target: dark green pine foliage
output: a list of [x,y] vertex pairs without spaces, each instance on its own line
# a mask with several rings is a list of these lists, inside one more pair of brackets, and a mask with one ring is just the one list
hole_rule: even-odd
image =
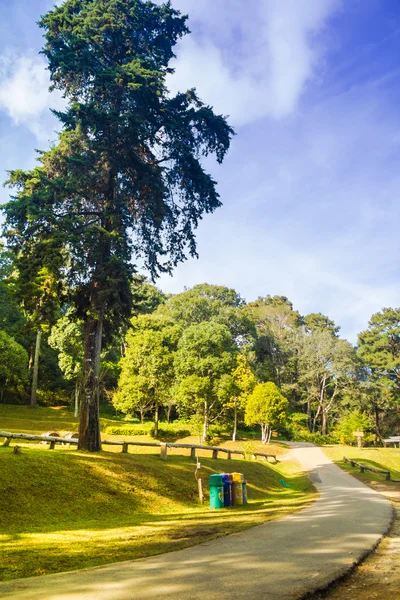
[[29,173],[11,172],[10,181],[19,188],[18,195],[6,206],[9,240],[17,253],[25,253],[27,238],[47,265],[46,250],[57,253],[54,264],[71,291],[69,300],[76,308],[76,315],[85,322],[85,364],[80,427],[80,448],[95,451],[101,448],[98,409],[98,377],[102,342],[110,340],[113,332],[130,315],[132,298],[130,284],[135,262],[140,260],[154,277],[161,272],[168,272],[189,253],[196,256],[194,231],[203,214],[213,212],[220,204],[215,181],[202,169],[201,158],[213,153],[220,164],[229,147],[233,132],[223,116],[215,115],[212,109],[201,102],[193,89],[170,98],[165,83],[176,42],[188,32],[185,18],[168,3],[161,6],[139,0],[68,0],[43,16],[40,22],[46,41],[43,52],[48,60],[52,86],[62,91],[67,101],[66,111],[56,113],[63,126],[57,145],[40,156],[40,167]]

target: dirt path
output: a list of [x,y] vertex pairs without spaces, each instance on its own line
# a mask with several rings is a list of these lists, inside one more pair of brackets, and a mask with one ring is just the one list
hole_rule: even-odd
[[312,600],[348,600],[352,599],[361,600],[392,600],[400,595],[400,485],[398,491],[383,483],[370,482],[371,486],[392,501],[396,511],[396,515],[391,530],[374,552],[350,575],[343,581],[325,592],[311,596]]

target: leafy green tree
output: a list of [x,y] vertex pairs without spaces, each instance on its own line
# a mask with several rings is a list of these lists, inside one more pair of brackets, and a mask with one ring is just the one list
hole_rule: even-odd
[[4,244],[0,239],[0,280],[3,280],[8,277],[12,274],[13,267],[12,265],[13,257],[12,253],[5,248]]
[[153,316],[144,315],[133,319],[133,327],[128,332],[126,342],[126,354],[121,360],[121,372],[117,390],[113,397],[113,403],[116,409],[128,414],[132,414],[137,411],[140,413],[142,422],[147,411],[154,410],[155,436],[158,436],[159,408],[168,404],[174,379],[174,356],[181,331],[172,323]]
[[280,425],[285,421],[289,404],[288,400],[285,398],[279,388],[272,382],[257,384],[248,399],[245,412],[245,421],[248,426],[259,424],[261,427],[262,439],[262,443],[265,444],[269,442],[272,430]]
[[371,317],[367,330],[360,333],[358,339],[358,354],[366,367],[361,392],[363,407],[373,413],[374,417],[377,440],[392,432],[397,433],[400,414],[400,308],[385,308]]
[[164,79],[173,71],[169,64],[174,57],[174,46],[188,31],[185,18],[168,3],[160,5],[140,0],[67,0],[43,16],[39,24],[44,29],[46,42],[43,53],[47,58],[52,87],[60,90],[68,103],[65,110],[56,113],[63,127],[57,145],[40,156],[40,165],[31,172],[13,171],[9,182],[18,189],[16,196],[6,207],[9,245],[25,254],[27,247],[48,265],[47,254],[57,252],[53,276],[65,275],[70,291],[70,298],[85,326],[84,390],[80,416],[79,447],[93,452],[101,449],[99,418],[99,376],[101,347],[108,343],[119,324],[131,315],[132,295],[130,284],[134,261],[140,259],[152,275],[169,271],[189,253],[196,256],[194,231],[203,214],[213,212],[220,204],[215,182],[202,166],[201,157],[213,154],[221,164],[228,149],[233,132],[223,116],[217,115],[191,90],[170,97]]
[[207,439],[209,425],[220,417],[226,409],[226,401],[227,397],[226,388],[228,382],[226,377],[232,374],[236,364],[235,357],[237,350],[227,326],[211,322],[202,322],[198,324],[189,326],[184,332],[179,342],[174,362],[177,381],[175,390],[178,406],[189,413],[201,413],[203,417],[203,441]]
[[256,359],[255,364],[259,378],[275,382],[277,386],[292,393],[297,374],[297,355],[295,341],[297,330],[301,324],[301,317],[299,313],[293,310],[293,304],[284,296],[267,296],[264,298],[260,297],[254,302],[248,304],[246,310],[255,323],[257,331],[257,339],[255,349]]
[[329,332],[316,330],[308,335],[304,330],[299,332],[297,339],[298,365],[298,380],[296,384],[299,394],[305,399],[309,421],[309,427],[312,432],[316,431],[317,424],[320,423],[320,431],[324,436],[327,432],[328,420],[331,412],[340,402],[344,395],[357,383],[358,371],[358,363],[355,349],[347,341],[338,339]]
[[[33,357],[30,404],[33,409],[37,404],[37,393],[40,358],[43,334],[49,332],[51,326],[55,320],[58,311],[62,287],[62,280],[55,277],[53,271],[53,265],[44,264],[35,258],[30,249],[26,254],[18,253],[14,263],[16,267],[16,276],[13,282],[17,297],[19,297],[25,316],[31,329],[36,332],[36,339]],[[50,252],[46,260],[51,260],[52,253]]]
[[20,308],[13,291],[12,285],[7,279],[0,279],[0,329],[4,331],[21,343],[24,336],[22,331],[26,322],[26,320]]
[[367,437],[368,431],[372,429],[373,423],[369,415],[355,410],[354,412],[348,413],[342,416],[336,428],[336,432],[340,439],[346,444],[353,445],[356,443],[356,439],[353,433],[358,430],[364,432],[364,442],[368,439]]
[[230,395],[226,403],[229,408],[233,409],[233,424],[232,441],[236,441],[238,418],[238,413],[241,413],[245,409],[249,396],[257,383],[257,379],[251,367],[244,354],[238,353],[236,356],[236,367],[232,373],[232,386],[230,391]]
[[0,330],[0,401],[3,402],[4,390],[17,387],[20,384],[26,384],[28,377],[28,355],[25,349],[10,336],[5,332]]
[[336,336],[339,334],[340,327],[336,326],[333,320],[326,316],[321,313],[310,313],[303,318],[303,322],[308,333],[316,331],[326,331]]
[[63,375],[66,380],[75,382],[75,387],[74,416],[77,417],[79,413],[79,392],[80,380],[83,369],[84,347],[84,334],[83,323],[73,319],[73,311],[69,308],[65,315],[60,318],[53,327],[48,340],[49,345],[54,349],[58,351],[58,363]]
[[366,365],[370,368],[373,375],[383,385],[396,397],[400,397],[400,308],[395,309],[391,308],[384,308],[382,311],[375,314],[370,318],[368,329],[358,335],[358,353]]
[[226,326],[230,331],[233,338],[239,347],[253,342],[255,335],[255,330],[253,322],[243,310],[244,301],[236,291],[228,287],[206,284],[200,284],[180,294],[171,297],[164,305],[160,307],[160,311],[185,327],[193,324],[212,321]]
[[149,314],[155,311],[161,304],[165,303],[167,296],[159,289],[147,281],[145,277],[141,275],[133,275],[131,287],[133,312],[134,316],[137,316],[141,314]]

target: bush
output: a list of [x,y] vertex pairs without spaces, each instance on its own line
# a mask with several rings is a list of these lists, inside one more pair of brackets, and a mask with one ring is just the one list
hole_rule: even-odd
[[105,433],[110,435],[127,436],[150,435],[151,429],[153,424],[150,422],[142,424],[130,424],[126,426],[114,425],[105,427]]
[[158,434],[159,435],[155,436],[155,429],[154,424],[150,431],[150,435],[154,438],[166,442],[170,442],[172,443],[177,440],[191,435],[190,429],[186,429],[182,427],[172,427],[166,424],[162,426],[158,428]]
[[282,427],[280,427],[281,432],[288,440],[303,441],[309,441],[307,440],[302,440],[298,439],[298,436],[307,436],[309,433],[307,426],[308,418],[308,414],[297,412],[289,414],[286,421]]
[[61,391],[54,391],[37,389],[37,401],[38,405],[43,406],[69,406],[71,403],[71,397],[67,395]]
[[[155,432],[154,422],[149,421],[145,423],[133,423],[117,425],[110,425],[105,428],[105,433],[112,435],[127,436],[148,435],[155,438],[154,434]],[[179,422],[174,423],[160,423],[157,439],[164,441],[171,441],[191,435],[190,424]]]
[[336,443],[336,438],[332,435],[323,435],[319,433],[311,433],[306,429],[300,429],[292,434],[292,441],[315,443],[313,444],[321,445],[332,444]]
[[340,421],[334,432],[338,442],[345,443],[351,445],[357,445],[357,439],[354,435],[355,430],[364,431],[363,444],[373,441],[374,437],[372,433],[368,433],[368,430],[372,428],[373,424],[370,418],[367,414],[356,411],[343,416]]
[[211,446],[217,446],[221,444],[224,440],[224,435],[226,435],[226,428],[222,425],[214,424],[209,426],[207,434],[206,443]]

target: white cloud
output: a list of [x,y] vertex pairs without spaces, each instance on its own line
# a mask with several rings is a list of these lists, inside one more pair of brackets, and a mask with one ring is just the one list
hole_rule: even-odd
[[193,87],[197,88],[201,97],[219,112],[230,115],[234,125],[243,125],[263,117],[281,118],[291,114],[296,108],[308,82],[316,73],[324,51],[318,43],[317,35],[324,27],[327,20],[339,6],[338,0],[251,0],[245,3],[240,0],[230,0],[228,9],[226,1],[219,0],[173,0],[173,6],[189,14],[189,21],[193,34],[180,42],[177,49],[176,72],[169,80],[169,86],[172,92]]
[[397,167],[400,157],[400,118],[397,110],[383,109],[383,95],[376,103],[376,89],[372,86],[327,99],[320,105],[310,105],[293,119],[273,121],[244,129],[236,139],[223,167],[213,170],[224,206],[201,223],[197,235],[200,259],[188,261],[178,266],[172,278],[162,277],[159,283],[161,288],[173,293],[204,281],[233,287],[249,301],[260,295],[276,294],[287,295],[301,313],[323,312],[342,327],[342,334],[353,342],[357,342],[357,333],[366,328],[371,315],[387,306],[400,306],[398,267],[400,252],[398,225],[400,218],[400,178]]
[[17,55],[8,53],[0,57],[0,109],[8,115],[16,125],[25,125],[41,142],[55,137],[54,132],[56,121],[50,112],[50,108],[61,109],[65,104],[59,92],[49,93],[50,82],[44,59],[31,55]]

